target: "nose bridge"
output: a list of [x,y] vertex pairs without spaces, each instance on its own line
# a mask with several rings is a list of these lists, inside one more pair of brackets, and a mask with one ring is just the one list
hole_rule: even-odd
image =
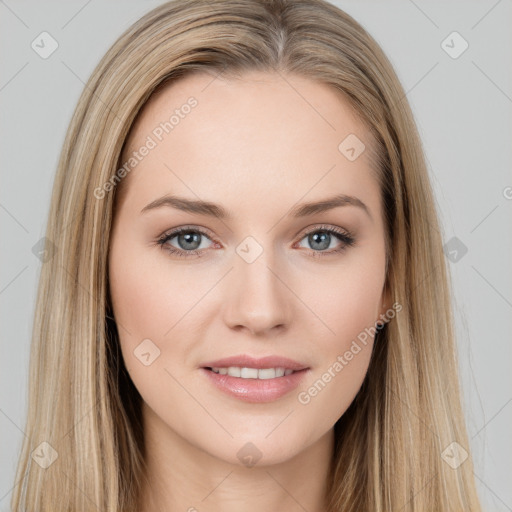
[[254,333],[270,330],[274,327],[288,324],[291,305],[290,293],[282,281],[287,281],[284,277],[278,278],[277,268],[283,267],[277,263],[271,247],[263,248],[263,244],[256,242],[252,237],[248,237],[239,244],[234,255],[234,267],[231,273],[225,313],[227,322],[231,327],[244,326]]

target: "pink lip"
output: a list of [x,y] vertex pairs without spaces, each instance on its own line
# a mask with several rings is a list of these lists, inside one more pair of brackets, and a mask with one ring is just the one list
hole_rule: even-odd
[[201,364],[201,368],[224,367],[222,368],[233,367],[260,368],[259,369],[282,367],[286,369],[291,369],[295,371],[303,370],[308,368],[309,366],[288,358],[277,356],[268,356],[261,358],[254,358],[246,354],[243,354]]
[[[247,379],[218,374],[207,368],[201,368],[201,372],[203,372],[217,388],[229,395],[248,402],[258,403],[274,401],[295,389],[310,371],[309,369],[304,369],[296,371],[290,375],[269,379],[262,380],[258,379]],[[240,366],[237,364],[230,364],[230,366]],[[253,367],[247,365],[244,367]]]
[[[308,366],[297,361],[285,357],[275,356],[268,356],[260,358],[255,358],[246,354],[242,354],[209,362],[202,364],[201,370],[218,389],[241,400],[257,403],[273,401],[295,389],[310,371]],[[295,370],[292,374],[272,379],[247,379],[218,374],[209,369],[214,368],[240,367],[264,369],[269,368],[281,368]]]

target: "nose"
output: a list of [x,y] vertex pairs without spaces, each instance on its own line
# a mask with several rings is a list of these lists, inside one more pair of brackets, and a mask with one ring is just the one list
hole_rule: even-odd
[[293,294],[285,284],[287,280],[271,258],[264,251],[256,261],[248,263],[241,258],[236,257],[233,270],[230,274],[226,287],[224,307],[224,318],[226,323],[230,328],[241,331],[245,330],[254,335],[265,336],[284,329],[289,326],[293,304]]

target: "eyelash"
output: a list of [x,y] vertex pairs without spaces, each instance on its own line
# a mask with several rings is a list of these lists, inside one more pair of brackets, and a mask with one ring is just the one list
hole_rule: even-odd
[[[205,249],[186,251],[180,250],[166,243],[173,238],[183,233],[198,233],[210,239],[208,233],[198,228],[185,226],[174,230],[161,236],[156,242],[163,249],[174,255],[184,258],[196,256],[201,258],[205,253]],[[338,240],[344,244],[340,248],[328,251],[319,251],[309,250],[312,252],[311,257],[323,257],[344,252],[347,248],[355,245],[355,237],[347,231],[336,228],[325,226],[319,226],[303,234],[299,241],[311,234],[318,232],[328,233],[335,236]]]

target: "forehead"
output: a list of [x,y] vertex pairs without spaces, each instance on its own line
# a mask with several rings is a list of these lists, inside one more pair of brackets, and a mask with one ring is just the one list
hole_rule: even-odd
[[[324,190],[335,188],[354,193],[375,185],[373,178],[373,143],[367,130],[343,95],[331,86],[300,76],[255,71],[236,77],[216,76],[205,72],[188,75],[158,90],[144,106],[133,126],[122,156],[123,163],[151,138],[155,146],[130,174],[129,179],[136,191],[149,195],[156,190],[167,192],[177,188],[202,197],[214,195],[219,192],[235,194],[265,193],[266,189],[292,188],[296,200],[308,189],[316,188]],[[344,153],[351,145],[361,155],[351,160]]]
[[[295,134],[319,129],[335,131],[352,129],[352,133],[358,133],[360,137],[368,139],[369,134],[344,95],[333,87],[300,75],[255,71],[248,71],[240,76],[215,75],[211,72],[204,71],[191,73],[160,88],[153,93],[142,109],[133,125],[127,141],[127,148],[134,149],[142,141],[141,137],[149,133],[162,122],[168,121],[173,113],[181,114],[180,110],[191,97],[196,98],[199,108],[194,108],[194,114],[186,124],[194,123],[194,128],[200,137],[201,133],[201,125],[205,125],[204,131],[209,131],[212,121],[221,129],[227,130],[229,124],[237,129],[244,128],[243,134],[248,134],[255,128],[261,136],[265,133],[273,135],[272,126],[278,121],[296,124]],[[288,142],[292,140],[291,133],[286,135]],[[179,129],[172,136],[179,136]],[[303,124],[309,120],[309,125]],[[179,115],[180,121],[184,117]]]

